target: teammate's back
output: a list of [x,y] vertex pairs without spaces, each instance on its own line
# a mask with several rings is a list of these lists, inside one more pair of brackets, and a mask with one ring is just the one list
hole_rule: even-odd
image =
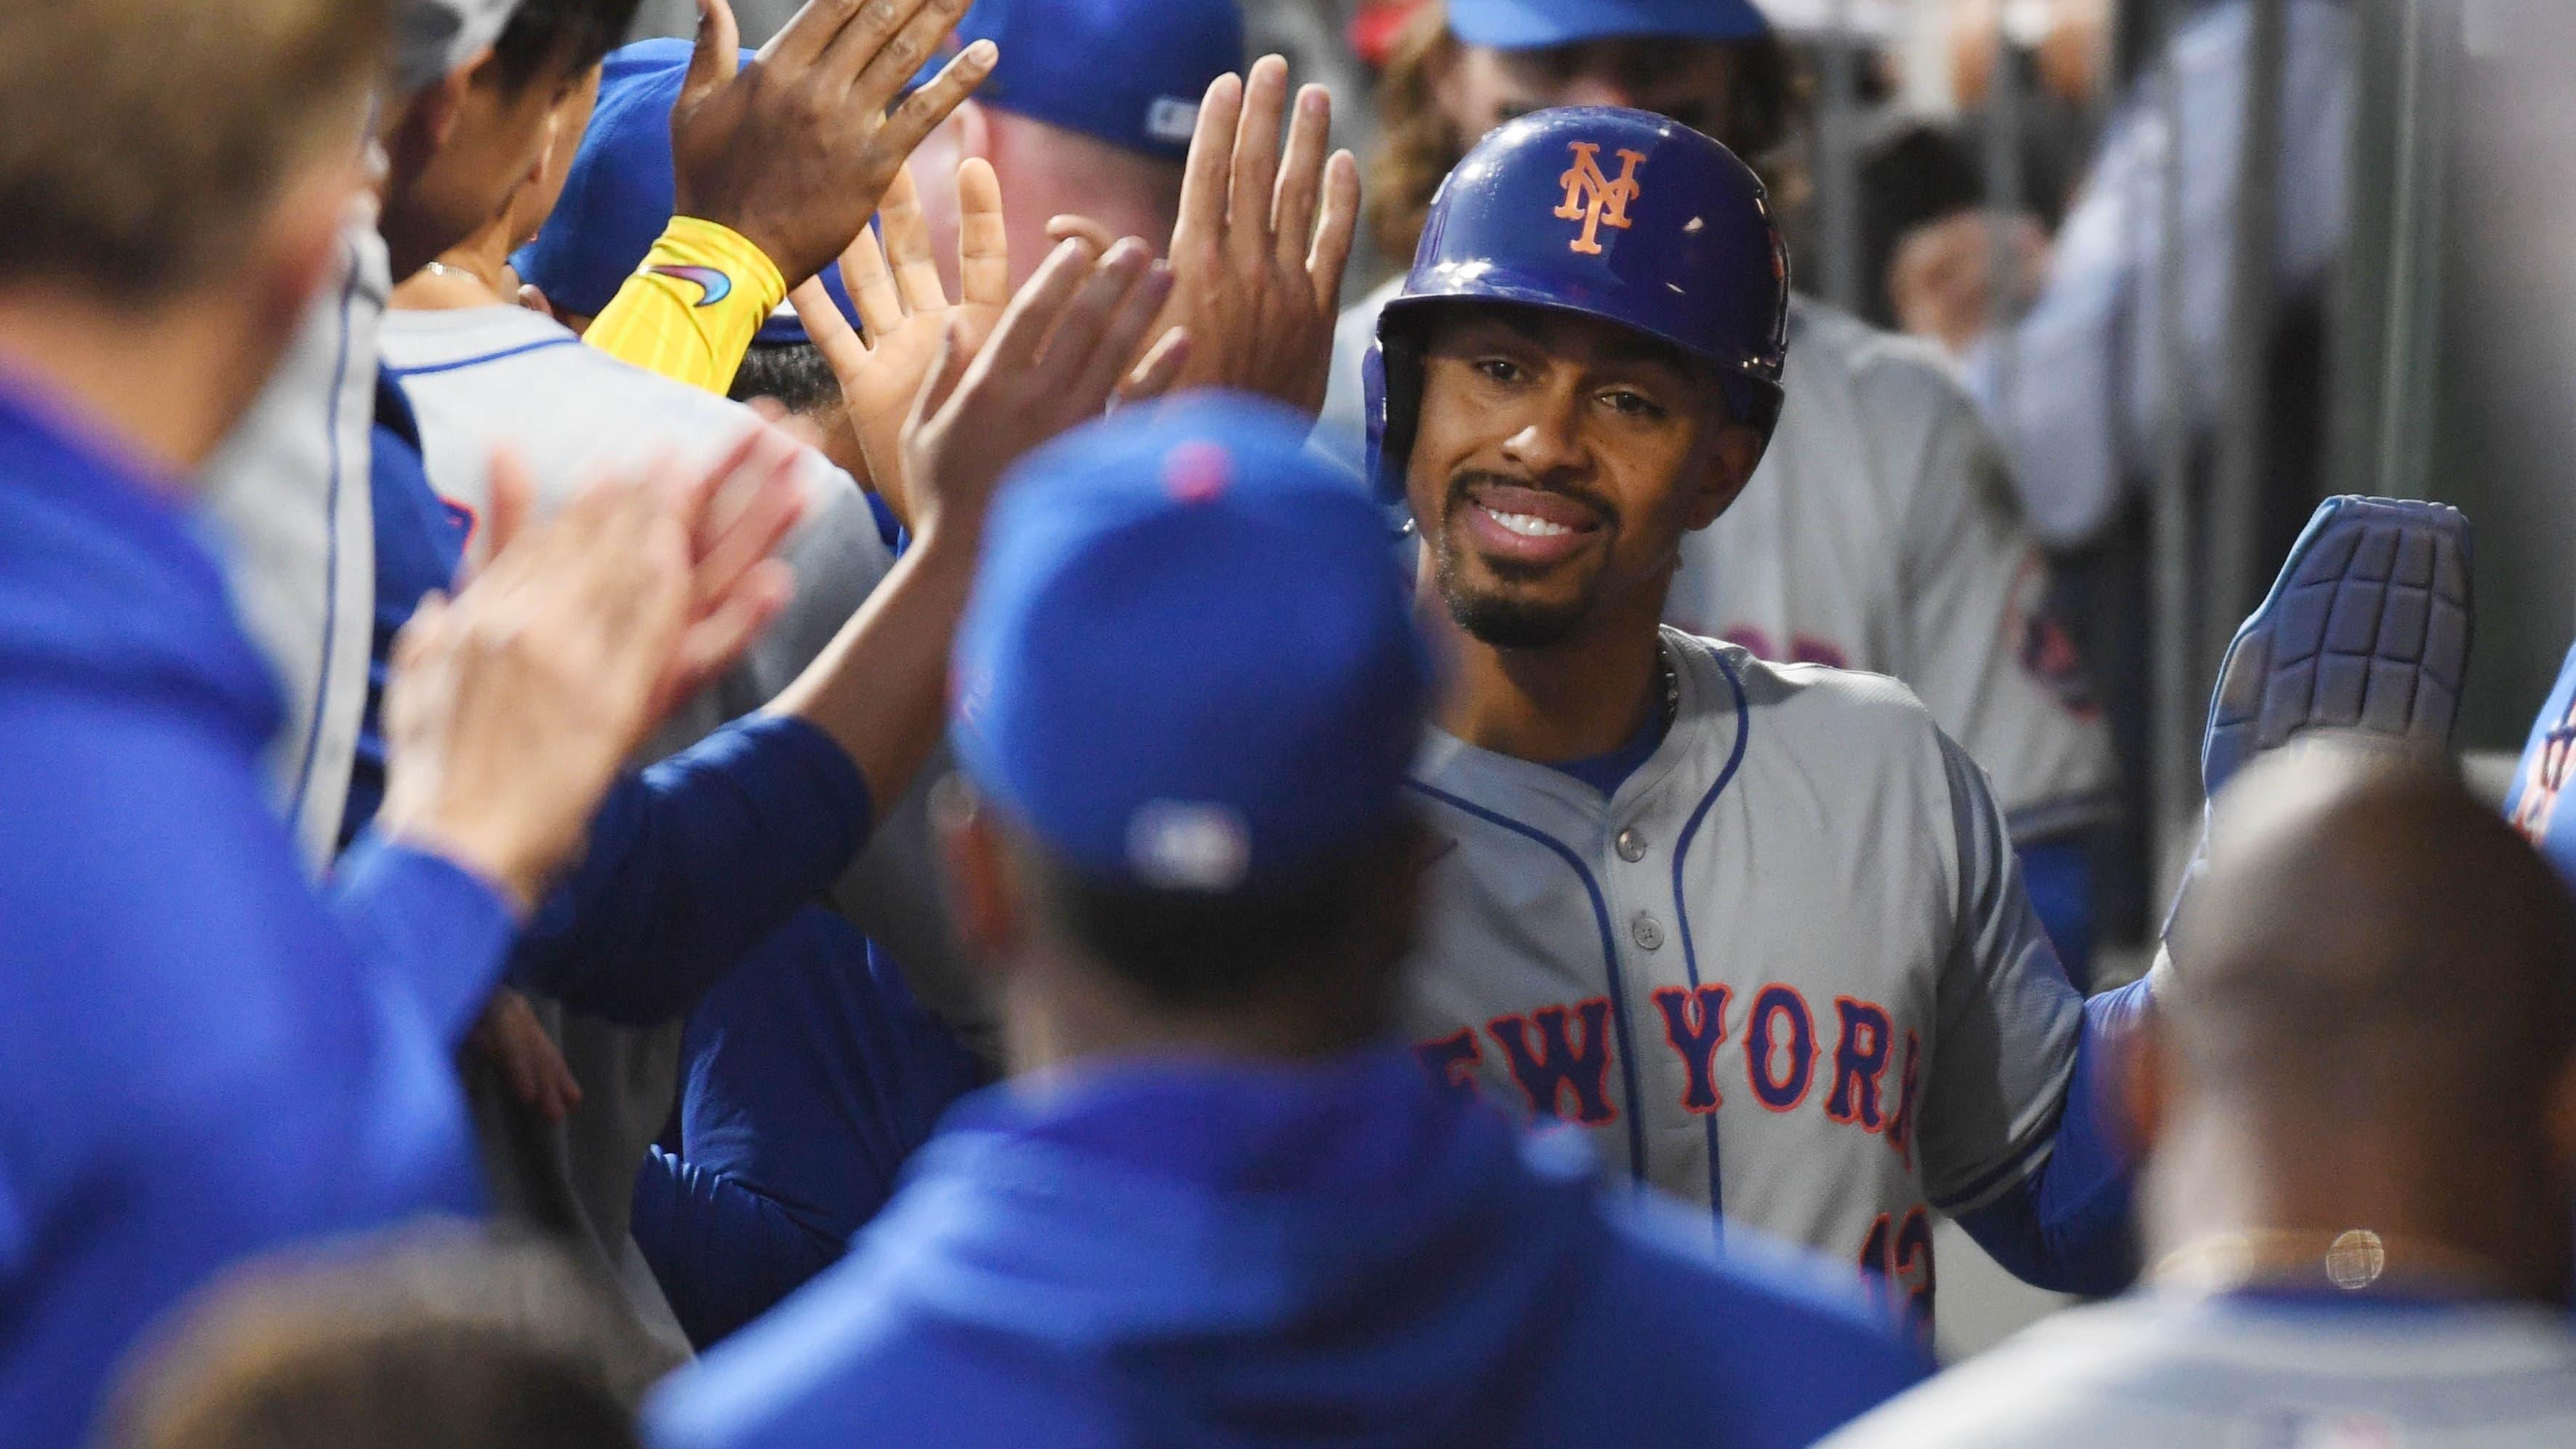
[[1323,1067],[1139,1066],[1041,1103],[990,1095],[934,1142],[853,1258],[716,1351],[661,1404],[659,1441],[673,1445],[1238,1443],[1802,1445],[1920,1378],[1922,1362],[1866,1310],[1783,1250],[1722,1265],[1706,1251],[1706,1226],[1603,1205],[1588,1152],[1574,1137],[1525,1138],[1492,1113],[1430,1089],[1408,1053],[1395,1049]]
[[2122,1075],[2127,1120],[2147,1159],[2140,1197],[2154,1263],[2147,1290],[2044,1322],[1961,1370],[1875,1412],[1832,1441],[1838,1446],[2284,1444],[2522,1445],[2576,1443],[2576,1334],[2568,1326],[2570,1179],[2576,1179],[2576,908],[2538,855],[2444,772],[2312,744],[2252,764],[2218,799],[2207,856],[2171,932],[2170,977]]
[[2396,1306],[2331,1297],[2313,1294],[2152,1294],[2066,1313],[2044,1321],[1991,1358],[1973,1361],[1903,1401],[1883,1428],[1868,1420],[1836,1445],[1982,1446],[2082,1444],[2100,1449],[2148,1449],[2197,1444],[2402,1444],[2414,1449],[2576,1443],[2576,1341],[2561,1313],[2539,1305],[2426,1299]]

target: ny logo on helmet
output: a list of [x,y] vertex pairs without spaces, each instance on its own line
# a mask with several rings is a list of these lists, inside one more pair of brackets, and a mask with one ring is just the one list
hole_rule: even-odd
[[1645,155],[1625,148],[1616,153],[1622,164],[1616,180],[1609,178],[1598,163],[1598,144],[1575,142],[1568,144],[1576,159],[1558,180],[1566,188],[1564,200],[1552,213],[1557,219],[1583,221],[1582,233],[1570,243],[1570,251],[1598,256],[1603,250],[1597,236],[1600,225],[1626,230],[1632,225],[1625,210],[1640,190],[1634,174]]

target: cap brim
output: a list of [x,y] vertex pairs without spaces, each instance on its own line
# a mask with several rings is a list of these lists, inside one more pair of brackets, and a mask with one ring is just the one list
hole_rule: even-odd
[[1449,22],[1453,35],[1467,43],[1506,50],[1537,49],[1609,39],[1653,38],[1725,42],[1751,40],[1771,33],[1763,13],[1745,0],[1475,0],[1452,5]]

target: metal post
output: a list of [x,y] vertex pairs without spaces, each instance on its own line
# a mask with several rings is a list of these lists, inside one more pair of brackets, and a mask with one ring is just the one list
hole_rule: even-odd
[[2406,0],[2397,121],[2395,172],[2390,201],[2393,234],[2390,241],[2383,363],[2380,390],[2377,491],[2384,496],[2425,497],[2431,489],[2434,381],[2438,373],[2443,236],[2448,175],[2441,120],[2449,112],[2452,45],[2430,40],[2431,19],[2422,0]]
[[2451,47],[2431,40],[2440,25],[2424,0],[2392,0],[2355,12],[2357,70],[2346,245],[2335,303],[2335,360],[2330,437],[2330,477],[2335,487],[2401,497],[2425,497],[2437,484],[2430,477],[2449,167],[2445,144],[2453,89]]
[[1988,98],[1983,167],[1989,231],[1991,313],[1998,324],[1994,330],[1997,415],[2013,417],[2018,391],[2016,329],[2011,325],[2020,318],[2020,261],[2015,242],[2016,224],[2027,206],[2027,186],[2024,173],[2023,130],[2026,118],[2013,6],[2005,6],[1999,14],[1995,32],[1995,52]]
[[1862,267],[1857,66],[1858,54],[1851,27],[1851,0],[1830,0],[1821,48],[1822,84],[1817,130],[1818,184],[1825,297],[1837,307],[1855,314],[1865,309],[1866,297]]
[[2208,528],[2207,606],[2199,662],[2213,672],[2234,630],[2257,597],[2266,454],[2273,417],[2271,358],[2278,326],[2277,266],[2280,205],[2281,111],[2286,52],[2287,0],[2248,0],[2250,28],[2238,151],[2224,371]]

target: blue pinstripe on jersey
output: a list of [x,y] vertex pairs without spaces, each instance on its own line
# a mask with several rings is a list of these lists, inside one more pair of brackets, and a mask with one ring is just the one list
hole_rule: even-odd
[[[1750,721],[1748,700],[1740,679],[1717,650],[1708,651],[1727,679],[1734,696],[1737,730],[1731,753],[1716,780],[1688,818],[1674,845],[1672,871],[1676,927],[1682,943],[1687,983],[1695,993],[1701,984],[1684,887],[1684,868],[1688,850],[1708,812],[1736,774],[1745,753]],[[1721,1158],[1716,1115],[1712,1112],[1701,1119],[1706,1133],[1710,1209],[1712,1220],[1722,1235],[1723,1210]]]
[[1623,981],[1618,963],[1615,934],[1604,892],[1579,855],[1566,845],[1537,828],[1416,780],[1405,782],[1413,790],[1547,847],[1577,874],[1588,893],[1600,935],[1625,1100],[1632,1178],[1642,1192],[1647,1181],[1638,1083]]

